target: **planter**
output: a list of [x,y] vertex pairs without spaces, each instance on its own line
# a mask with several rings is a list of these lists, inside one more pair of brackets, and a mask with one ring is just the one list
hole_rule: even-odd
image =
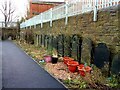
[[90,72],[92,68],[88,66],[84,67],[84,65],[82,64],[78,66],[78,70],[81,76],[85,76],[87,74],[85,73],[90,73]]
[[68,61],[68,63],[67,63],[69,71],[73,73],[76,71],[77,67],[79,64],[77,61]]
[[58,60],[58,57],[52,57],[52,61],[51,59],[52,64],[56,64]]
[[73,61],[75,59],[68,57],[63,57],[64,64],[66,64],[67,66],[68,61]]
[[52,61],[50,60],[52,59],[51,56],[44,56],[45,63],[46,61],[47,63]]

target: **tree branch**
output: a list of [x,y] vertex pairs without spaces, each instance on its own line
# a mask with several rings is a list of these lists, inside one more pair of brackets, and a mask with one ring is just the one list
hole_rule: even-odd
[[13,5],[11,1],[6,2],[8,1],[6,0],[5,0],[3,4],[0,6],[3,8],[0,9],[0,13],[1,11],[4,17],[5,26],[7,26],[8,23],[12,22],[13,16],[15,15],[13,15],[15,11],[15,8],[13,8]]

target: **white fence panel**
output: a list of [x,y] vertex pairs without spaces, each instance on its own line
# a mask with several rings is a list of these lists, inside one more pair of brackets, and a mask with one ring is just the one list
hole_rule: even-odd
[[60,5],[48,10],[44,12],[39,14],[40,15],[35,16],[32,18],[31,18],[20,24],[20,28],[30,27],[32,26],[36,26],[37,24],[41,24],[41,28],[43,25],[43,23],[48,22],[50,22],[50,26],[52,26],[52,21],[55,20],[64,18],[66,19],[65,21],[67,25],[67,23],[68,17],[84,13],[91,11],[94,11],[94,21],[96,21],[97,10],[105,8],[112,6],[118,5],[120,3],[118,3],[120,0],[69,0],[66,4]]

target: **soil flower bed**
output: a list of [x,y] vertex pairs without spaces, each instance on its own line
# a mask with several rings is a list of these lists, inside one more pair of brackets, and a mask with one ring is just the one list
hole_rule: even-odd
[[[13,41],[18,45],[29,55],[36,60],[36,62],[40,64],[40,66],[42,66],[45,70],[56,78],[60,81],[67,87],[70,89],[96,89],[103,90],[110,89],[112,90],[111,84],[109,80],[105,79],[107,78],[103,76],[101,72],[98,68],[94,66],[93,68],[92,66],[92,70],[91,73],[86,73],[86,76],[84,77],[80,75],[78,71],[77,71],[73,73],[69,71],[67,65],[63,63],[63,58],[61,57],[58,58],[58,62],[55,64],[50,63],[52,62],[46,63],[43,59],[43,58],[45,55],[49,55],[50,53],[46,48],[38,46],[28,44],[24,42],[17,41]],[[114,83],[112,83],[113,87],[115,86]]]

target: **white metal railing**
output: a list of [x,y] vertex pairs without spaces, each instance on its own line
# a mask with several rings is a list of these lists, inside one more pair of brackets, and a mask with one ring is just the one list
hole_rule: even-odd
[[65,4],[60,5],[50,9],[44,12],[39,14],[40,15],[37,15],[32,18],[31,18],[20,24],[20,28],[25,28],[33,26],[36,26],[37,24],[41,24],[41,27],[43,27],[43,23],[48,22],[50,22],[50,26],[52,26],[52,21],[55,20],[63,18],[66,18],[65,22],[67,25],[68,17],[80,14],[91,11],[93,10],[94,12],[94,16],[93,20],[96,21],[97,11],[98,10],[104,8],[106,8],[112,6],[118,5],[120,0],[68,0],[70,1]]

